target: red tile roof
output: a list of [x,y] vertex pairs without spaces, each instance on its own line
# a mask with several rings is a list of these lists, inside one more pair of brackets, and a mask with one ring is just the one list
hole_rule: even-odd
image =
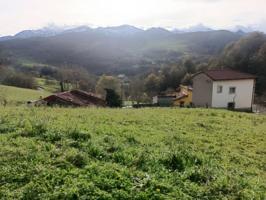
[[199,73],[195,75],[195,76],[202,73],[206,74],[209,77],[213,80],[216,81],[229,80],[233,80],[250,79],[256,79],[256,76],[250,74],[237,71],[236,71],[229,69],[213,69],[215,70],[210,70],[202,72]]
[[79,106],[106,106],[106,101],[98,97],[91,93],[89,93],[79,90],[73,90],[71,91],[63,92],[52,95],[47,97],[42,100],[46,101],[49,104],[60,104],[60,103],[68,105]]

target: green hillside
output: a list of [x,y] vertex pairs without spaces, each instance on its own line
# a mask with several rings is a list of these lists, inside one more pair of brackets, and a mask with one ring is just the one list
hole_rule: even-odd
[[241,34],[225,31],[220,31],[200,32],[176,34],[165,30],[156,29],[129,34],[107,32],[103,30],[94,30],[90,29],[83,32],[71,32],[48,37],[32,37],[25,39],[15,39],[0,42],[0,51],[3,51],[3,58],[7,57],[13,61],[25,63],[27,67],[36,67],[42,63],[43,65],[64,66],[68,64],[82,67],[94,74],[98,74],[112,72],[123,71],[127,68],[127,71],[134,71],[133,66],[139,66],[146,67],[155,62],[161,62],[165,63],[172,62],[178,62],[182,56],[186,55],[203,56],[208,56],[220,54],[225,46],[241,38]]
[[60,91],[60,85],[58,81],[56,80],[48,80],[41,78],[37,78],[35,79],[38,85],[39,86],[45,90],[46,91],[50,91],[48,92],[54,93]]
[[266,199],[266,156],[265,145],[266,116],[208,109],[138,109],[134,110],[122,109],[78,109],[42,108],[36,109],[7,107],[0,110],[0,199],[216,199]]
[[17,105],[24,104],[28,101],[33,100],[38,100],[41,96],[44,97],[49,95],[50,93],[45,91],[41,91],[28,89],[21,88],[9,86],[0,85],[0,98],[2,102],[5,98],[7,100],[7,104],[10,105]]

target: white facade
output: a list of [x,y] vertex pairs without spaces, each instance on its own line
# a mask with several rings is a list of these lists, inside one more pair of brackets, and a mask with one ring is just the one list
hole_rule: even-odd
[[230,104],[236,109],[249,109],[252,107],[254,90],[255,80],[253,79],[231,80],[227,80],[217,81],[213,80],[207,76],[203,73],[202,73],[194,77],[193,82],[193,102],[195,106],[200,107],[207,107],[205,106],[216,108],[228,108]]
[[158,102],[158,96],[153,97],[153,101],[152,99],[153,104],[157,104]]
[[[236,109],[244,109],[251,108],[252,106],[253,97],[254,81],[253,79],[248,79],[244,80],[236,80],[218,81],[214,81],[213,84],[212,100],[212,104],[211,106],[215,108],[226,108],[228,107],[228,103],[234,103]],[[222,88],[222,92],[218,94],[218,87]],[[230,93],[230,89],[231,87],[231,91]]]

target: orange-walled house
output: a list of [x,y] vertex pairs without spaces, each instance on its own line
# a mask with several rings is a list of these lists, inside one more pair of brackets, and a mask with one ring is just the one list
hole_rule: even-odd
[[189,106],[193,103],[192,102],[193,89],[189,86],[180,85],[180,87],[178,89],[179,92],[177,93],[176,97],[173,102],[174,106]]

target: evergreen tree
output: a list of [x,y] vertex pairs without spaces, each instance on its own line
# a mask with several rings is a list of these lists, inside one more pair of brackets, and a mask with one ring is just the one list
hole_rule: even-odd
[[110,108],[115,108],[122,107],[122,101],[119,95],[112,89],[105,89],[106,93],[106,98],[107,106],[112,107]]

